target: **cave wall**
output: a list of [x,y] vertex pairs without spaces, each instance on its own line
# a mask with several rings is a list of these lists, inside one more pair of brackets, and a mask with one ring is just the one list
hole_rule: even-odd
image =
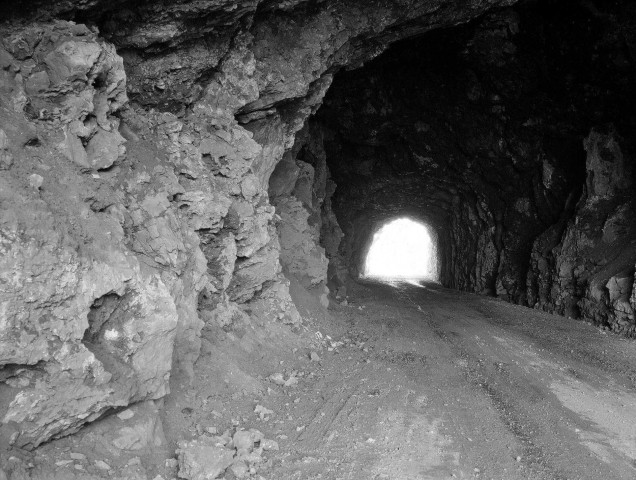
[[[279,213],[268,197],[270,175],[294,144],[295,136],[318,106],[340,66],[358,66],[383,52],[394,41],[437,28],[470,20],[490,7],[512,4],[512,0],[469,2],[454,0],[351,2],[169,1],[91,0],[83,2],[9,0],[0,13],[0,249],[0,439],[6,444],[30,449],[50,439],[71,433],[114,408],[165,395],[175,374],[190,376],[200,348],[200,331],[207,322],[226,326],[239,309],[262,322],[284,322],[296,327],[302,321],[291,299],[283,270],[300,275],[304,265],[294,263],[289,242],[298,238],[316,262],[311,274],[301,279],[325,298],[325,259],[337,248],[339,232],[334,215],[327,210],[333,190],[324,161],[301,159],[303,171],[285,197],[277,197]],[[325,194],[309,195],[314,186]],[[316,147],[301,149],[317,156]]]
[[636,73],[634,6],[624,2],[598,7],[589,2],[566,2],[559,8],[545,1],[490,13],[468,25],[431,33],[393,46],[386,54],[359,70],[340,75],[327,94],[322,108],[311,122],[323,130],[328,164],[337,187],[332,204],[344,234],[339,254],[352,276],[359,276],[372,234],[386,220],[399,216],[412,216],[433,226],[440,239],[441,282],[448,287],[492,295],[516,303],[590,321],[620,333],[636,336],[633,295],[636,234],[634,210],[634,84]]

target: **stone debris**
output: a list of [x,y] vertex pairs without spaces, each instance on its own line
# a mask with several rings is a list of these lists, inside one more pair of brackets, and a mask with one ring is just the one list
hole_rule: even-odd
[[36,190],[40,189],[43,183],[44,179],[43,177],[37,174],[33,174],[29,176],[29,185]]
[[269,376],[268,379],[273,383],[277,385],[288,387],[294,386],[298,384],[298,379],[294,374],[289,375],[287,379],[285,379],[283,373],[276,373]]
[[131,409],[127,409],[120,412],[116,416],[123,421],[131,419],[135,414],[133,410]]
[[254,410],[255,413],[259,415],[260,420],[264,420],[268,417],[274,414],[274,412],[273,411],[268,409],[261,405],[257,405]]
[[111,466],[105,462],[101,460],[97,460],[96,462],[95,460],[95,465],[98,469],[107,471],[111,470]]
[[121,427],[119,422],[114,424],[115,429],[106,433],[110,440],[111,444],[118,449],[126,451],[139,451],[147,449],[154,449],[166,445],[166,441],[159,413],[153,402],[142,402],[124,411],[117,415],[117,420],[124,420],[126,426]]
[[320,361],[320,357],[315,351],[311,351],[309,355],[310,360],[314,362],[318,362]]
[[178,448],[176,452],[178,456],[179,464],[179,476],[184,479],[191,480],[211,480],[219,477],[232,464],[234,456],[234,452],[222,445],[217,443],[214,438],[206,437],[202,437],[195,440],[178,442]]
[[269,439],[264,439],[261,441],[261,445],[264,451],[277,451],[279,450],[279,446],[277,442],[273,440]]
[[208,480],[221,477],[226,470],[230,471],[236,478],[244,478],[255,475],[263,461],[262,455],[264,451],[274,451],[279,449],[277,442],[265,439],[264,435],[256,429],[243,430],[238,428],[231,437],[227,430],[222,437],[203,437],[190,441],[179,441],[177,451],[179,466],[179,477],[188,480]]

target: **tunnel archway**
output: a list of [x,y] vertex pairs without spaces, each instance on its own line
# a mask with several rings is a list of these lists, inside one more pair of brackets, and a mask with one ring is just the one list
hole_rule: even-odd
[[439,266],[436,237],[429,227],[425,224],[407,217],[399,217],[386,222],[374,232],[369,248],[366,252],[362,275],[363,278],[383,279],[403,279],[437,281],[439,276]]

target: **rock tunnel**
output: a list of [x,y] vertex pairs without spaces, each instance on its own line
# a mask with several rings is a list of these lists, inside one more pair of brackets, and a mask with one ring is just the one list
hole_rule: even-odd
[[[331,280],[336,286],[344,272],[360,276],[373,233],[387,220],[401,215],[415,218],[431,226],[439,240],[440,280],[445,286],[500,297],[508,301],[577,318],[584,316],[616,329],[616,309],[609,300],[618,294],[601,291],[620,277],[631,285],[633,246],[631,219],[625,216],[633,200],[630,132],[633,127],[633,116],[628,110],[632,74],[629,45],[620,41],[613,51],[599,22],[603,15],[592,4],[555,6],[535,3],[492,14],[469,24],[435,31],[398,42],[364,67],[338,73],[321,106],[297,136],[297,164],[324,162],[329,172],[328,188],[335,191],[323,208],[322,218],[329,221],[332,210],[344,236],[335,250],[340,230],[323,229],[320,239],[332,264]],[[627,234],[619,241],[612,232],[617,227]],[[285,164],[279,164],[271,180],[275,183]],[[603,245],[617,241],[611,255]]]
[[511,0],[261,1],[90,1],[82,2],[9,0],[0,15],[0,439],[5,445],[30,451],[130,405],[166,397],[175,378],[194,379],[196,362],[215,349],[220,334],[241,338],[251,329],[302,331],[306,322],[341,304],[367,271],[366,263],[378,232],[399,218],[425,225],[433,242],[428,278],[451,290],[474,293],[563,317],[584,320],[623,338],[636,338],[636,207],[634,158],[636,154],[636,7],[628,0],[515,1]]

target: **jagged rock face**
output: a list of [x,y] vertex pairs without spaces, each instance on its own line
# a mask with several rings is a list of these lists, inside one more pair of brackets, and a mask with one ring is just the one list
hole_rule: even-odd
[[[394,40],[471,19],[492,6],[512,4],[512,0],[465,1],[305,2],[86,1],[80,2],[6,2],[0,15],[0,365],[0,437],[26,449],[76,430],[114,407],[163,396],[169,389],[169,376],[179,370],[188,376],[199,353],[201,329],[206,321],[225,326],[237,319],[279,320],[296,326],[302,320],[292,303],[281,265],[324,295],[326,257],[334,257],[341,234],[329,205],[333,189],[324,158],[314,161],[295,157],[305,140],[298,143],[292,162],[303,162],[274,209],[268,198],[269,179],[279,162],[294,147],[295,135],[318,107],[339,66],[355,66],[381,53]],[[291,252],[298,246],[310,256],[307,265]],[[317,154],[321,147],[313,145],[303,150]],[[327,254],[317,242],[322,232]]]
[[[294,146],[277,165],[270,179],[269,190],[270,199],[275,206],[277,214],[281,217],[279,225],[279,236],[281,243],[281,264],[288,273],[293,275],[307,288],[325,284],[327,279],[328,262],[325,249],[320,243],[324,212],[330,212],[328,186],[331,182],[319,130],[311,131],[305,128],[297,134]],[[337,221],[333,227],[339,232]],[[335,248],[331,253],[337,252],[337,243]]]
[[[633,7],[627,3],[598,10],[589,3],[571,2],[560,10],[540,3],[490,14],[469,26],[427,35],[416,42],[401,43],[364,68],[336,78],[312,127],[322,133],[328,164],[337,187],[333,202],[337,219],[345,234],[338,256],[354,275],[360,274],[372,234],[385,222],[399,216],[412,217],[431,225],[438,235],[442,283],[450,287],[495,295],[514,302],[577,318],[581,316],[633,336],[635,330],[633,295],[636,234],[634,230],[634,143],[633,83],[636,79]],[[567,21],[575,27],[563,29]]]
[[[109,408],[148,398],[159,398],[167,393],[176,335],[187,336],[184,330],[196,320],[196,285],[202,282],[206,260],[196,248],[199,239],[183,228],[170,207],[169,197],[181,189],[174,173],[156,164],[154,189],[148,188],[148,171],[124,178],[110,168],[126,154],[117,114],[126,101],[124,65],[113,49],[84,27],[63,22],[26,28],[21,37],[12,36],[3,40],[17,57],[4,52],[1,113],[6,152],[14,159],[1,178],[2,186],[2,327],[0,331],[0,356],[6,385],[16,391],[10,404],[2,407],[3,424],[19,424],[19,444],[32,447],[53,436],[74,431],[84,423],[99,417]],[[36,45],[33,50],[17,53],[22,41]],[[147,264],[173,268],[170,272]],[[39,78],[37,89],[30,80]]]
[[636,337],[635,306],[633,299],[634,266],[636,255],[636,220],[633,213],[636,205],[633,192],[633,161],[625,157],[620,144],[625,142],[618,138],[616,132],[603,133],[593,130],[583,143],[587,153],[586,169],[587,173],[584,193],[558,244],[552,246],[551,251],[546,251],[546,246],[550,244],[551,230],[536,240],[532,255],[532,270],[529,275],[530,300],[536,307],[574,317],[582,316],[592,319],[599,324],[609,326],[612,330]]

